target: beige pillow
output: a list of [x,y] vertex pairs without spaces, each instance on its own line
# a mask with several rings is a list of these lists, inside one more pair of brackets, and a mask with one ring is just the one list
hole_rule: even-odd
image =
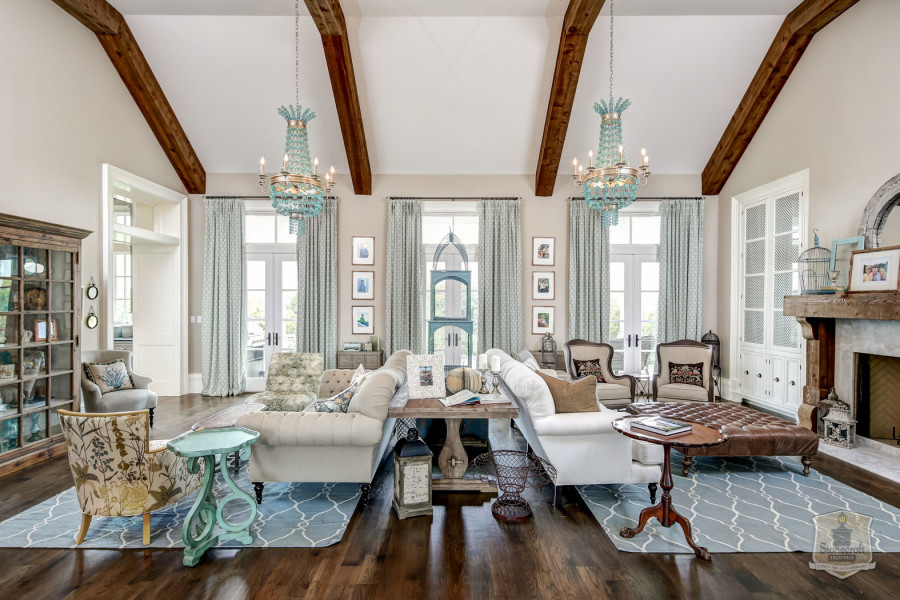
[[600,411],[596,398],[596,380],[590,376],[570,382],[550,377],[536,370],[537,375],[541,377],[547,385],[553,399],[556,413],[569,413],[596,412]]

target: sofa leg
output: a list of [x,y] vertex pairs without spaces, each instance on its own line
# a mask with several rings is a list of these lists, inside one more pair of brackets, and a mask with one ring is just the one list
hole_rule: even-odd
[[693,463],[693,457],[688,456],[684,456],[682,462],[683,466],[682,475],[687,476],[691,467]]
[[254,482],[253,485],[255,493],[257,505],[262,503],[263,492],[264,486],[264,482]]
[[809,456],[802,456],[801,461],[803,465],[803,475],[808,477],[810,470],[813,460],[813,458]]
[[658,484],[654,482],[648,484],[648,486],[650,497],[650,504],[656,504],[656,499]]
[[558,508],[563,508],[563,486],[559,485],[554,485],[554,506]]
[[367,505],[369,498],[369,494],[371,490],[371,484],[367,483],[363,483],[360,487],[361,495],[361,501],[364,506]]
[[149,411],[149,424],[151,428],[153,427],[154,423],[154,416],[155,408],[150,408]]

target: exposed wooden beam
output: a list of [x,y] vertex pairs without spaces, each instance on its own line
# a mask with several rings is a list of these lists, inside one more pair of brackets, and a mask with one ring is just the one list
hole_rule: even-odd
[[581,68],[590,31],[606,0],[570,0],[564,19],[551,88],[550,95],[538,160],[535,187],[537,196],[550,196],[553,192]]
[[205,194],[206,173],[131,31],[121,14],[104,0],[52,0],[94,32],[126,86],[176,172],[189,194]]
[[372,192],[372,177],[365,135],[345,21],[339,0],[304,0],[321,36],[327,64],[355,194],[369,196]]
[[859,1],[857,0],[803,0],[785,19],[702,173],[702,194],[715,195],[719,194],[768,113],[815,34]]

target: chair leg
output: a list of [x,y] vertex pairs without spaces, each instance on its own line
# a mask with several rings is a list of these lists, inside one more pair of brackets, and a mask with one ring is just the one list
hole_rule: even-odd
[[149,411],[149,423],[151,428],[153,427],[154,423],[154,416],[155,408],[150,408]]
[[555,485],[554,488],[554,506],[558,508],[563,508],[563,486]]
[[363,483],[360,488],[361,492],[361,503],[365,506],[368,504],[369,496],[371,489],[371,484]]
[[86,514],[82,514],[82,518],[81,525],[80,529],[76,538],[76,545],[80,545],[84,540],[91,523],[92,515]]
[[150,513],[143,513],[143,546],[149,545],[150,541]]
[[257,505],[262,504],[262,499],[264,486],[264,482],[254,482],[253,485],[255,493]]
[[650,495],[650,504],[656,504],[656,499],[658,484],[654,482],[648,484],[648,487]]

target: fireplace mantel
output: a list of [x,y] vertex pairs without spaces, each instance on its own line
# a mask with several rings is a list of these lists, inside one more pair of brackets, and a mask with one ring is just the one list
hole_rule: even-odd
[[806,360],[806,384],[803,390],[803,403],[798,410],[798,419],[800,424],[814,430],[818,402],[826,396],[835,383],[835,319],[900,320],[900,293],[895,292],[845,294],[785,296],[783,310],[784,315],[796,317],[801,326],[802,334],[807,341]]

